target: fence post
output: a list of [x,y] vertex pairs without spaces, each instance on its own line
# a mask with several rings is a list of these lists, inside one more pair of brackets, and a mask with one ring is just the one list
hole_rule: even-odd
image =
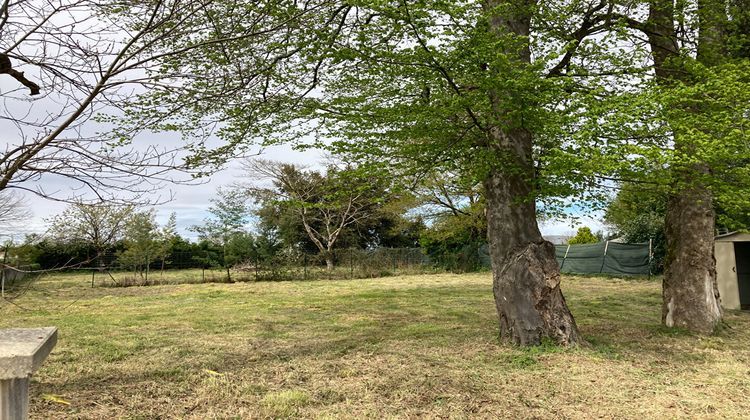
[[353,279],[353,248],[350,248],[350,253],[349,251],[350,257],[350,279]]
[[649,250],[648,271],[648,278],[650,281],[652,273],[653,252],[653,245],[652,243],[653,239],[649,237]]
[[563,268],[569,252],[571,246],[572,245],[568,244],[563,260],[560,266],[560,267],[561,272]]
[[303,279],[306,280],[307,280],[307,264],[308,262],[307,253],[304,253],[304,259],[303,257],[304,263],[304,272]]
[[257,282],[259,278],[259,260],[257,256],[256,255],[255,262],[255,281]]
[[205,272],[206,266],[208,263],[208,257],[209,253],[210,252],[206,251],[205,256],[205,260],[203,265],[202,266],[202,281],[204,284],[206,280],[205,276]]
[[0,295],[4,300],[5,296],[5,292],[6,268],[7,270],[6,264],[9,250],[9,246],[6,245],[3,256],[2,266],[0,270]]
[[148,251],[146,254],[146,258],[145,277],[145,282],[148,283],[149,270],[150,266],[150,254]]
[[606,241],[605,244],[604,254],[602,258],[602,262],[600,270],[600,274],[603,273],[603,269],[605,264],[608,248],[609,241]]

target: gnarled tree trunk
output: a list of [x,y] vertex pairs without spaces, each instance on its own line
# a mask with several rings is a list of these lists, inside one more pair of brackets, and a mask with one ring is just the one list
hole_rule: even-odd
[[493,291],[499,318],[501,339],[520,345],[539,345],[544,338],[549,338],[560,344],[573,345],[582,341],[576,325],[560,289],[560,269],[555,257],[555,247],[541,237],[536,218],[536,208],[532,191],[531,135],[522,129],[508,133],[494,132],[499,154],[511,154],[521,170],[512,172],[507,168],[494,170],[483,182],[487,203],[488,237],[493,274]]

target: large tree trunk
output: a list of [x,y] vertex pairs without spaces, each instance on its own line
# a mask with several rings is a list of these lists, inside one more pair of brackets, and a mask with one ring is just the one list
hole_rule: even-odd
[[[572,345],[582,341],[576,325],[560,289],[560,272],[553,245],[543,239],[538,228],[533,190],[535,174],[532,155],[533,137],[508,107],[506,93],[490,89],[489,96],[493,111],[493,121],[487,131],[488,146],[497,159],[483,183],[487,202],[488,240],[493,273],[493,291],[499,318],[501,339],[520,345],[538,345],[546,337],[562,345]],[[506,47],[505,54],[515,62],[520,72],[531,63],[531,52],[526,40],[530,35],[531,13],[535,0],[490,0],[484,5],[489,15],[490,29]],[[508,35],[523,41],[519,43],[507,42]]]
[[[685,328],[698,333],[712,333],[722,318],[716,276],[714,252],[714,238],[715,218],[712,193],[699,179],[710,171],[704,164],[697,162],[681,167],[675,162],[672,168],[674,182],[668,203],[665,219],[665,235],[667,242],[667,255],[663,285],[662,321],[665,326]],[[683,67],[674,19],[675,13],[673,0],[651,0],[646,26],[658,84],[667,85],[685,79],[687,73]],[[698,1],[699,37],[697,59],[707,66],[719,62],[724,51],[723,34],[726,15],[723,2],[712,0]],[[697,145],[693,144],[689,135],[676,132],[674,142],[677,155],[686,157],[688,162],[696,153]],[[685,109],[689,113],[697,110]]]
[[[667,204],[665,218],[665,237],[667,244],[667,252],[662,290],[662,322],[665,326],[684,328],[694,332],[708,334],[713,332],[722,318],[716,274],[716,262],[714,254],[715,218],[712,191],[697,179],[708,174],[708,168],[701,164],[694,164],[687,168],[681,168],[676,163],[672,168],[674,175],[674,183]],[[694,153],[694,146],[677,135],[674,143],[678,153]]]
[[[542,238],[536,219],[536,209],[531,185],[532,179],[515,171],[504,168],[495,170],[483,181],[487,203],[488,237],[493,274],[493,291],[499,318],[501,339],[520,345],[539,345],[544,338],[549,338],[560,344],[572,345],[582,341],[576,325],[560,289],[560,272],[553,245]],[[497,137],[505,153],[518,153],[515,157],[525,174],[534,174],[529,170],[531,162],[531,136],[528,132],[517,130],[509,135],[502,133]]]
[[673,193],[668,202],[665,222],[667,245],[666,267],[663,285],[662,322],[668,327],[678,327],[701,333],[712,333],[722,318],[716,275],[714,251],[714,229],[715,219],[710,190],[700,186],[692,186]]

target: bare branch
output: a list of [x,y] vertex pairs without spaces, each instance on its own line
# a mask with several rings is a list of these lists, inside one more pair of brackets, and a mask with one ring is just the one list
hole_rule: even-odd
[[31,81],[24,76],[24,73],[13,69],[11,61],[7,54],[0,53],[0,74],[8,74],[18,81],[20,83],[30,89],[30,95],[38,95],[40,92],[40,87],[35,83]]

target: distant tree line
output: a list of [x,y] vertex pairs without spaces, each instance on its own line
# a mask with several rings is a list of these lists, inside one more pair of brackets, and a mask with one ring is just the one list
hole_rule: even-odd
[[[209,216],[200,224],[189,228],[198,235],[196,241],[178,235],[176,215],[172,214],[163,226],[155,222],[155,210],[140,210],[131,206],[72,204],[65,211],[49,220],[49,232],[45,235],[29,235],[23,244],[8,245],[7,263],[34,267],[43,270],[78,267],[118,267],[142,274],[148,263],[152,269],[222,267],[226,269],[253,261],[274,265],[292,253],[317,254],[330,271],[335,263],[335,252],[344,249],[419,248],[437,268],[454,271],[468,271],[486,268],[487,227],[482,187],[449,173],[428,175],[420,185],[410,190],[397,190],[382,179],[357,174],[357,168],[332,165],[321,170],[312,170],[298,165],[262,160],[246,161],[246,182],[219,189],[208,210]],[[633,184],[625,184],[605,209],[604,221],[610,229],[609,238],[618,237],[629,243],[653,242],[653,273],[663,272],[666,252],[664,217],[667,196],[662,192]],[[750,221],[744,209],[718,208],[716,231],[747,230]],[[596,243],[604,239],[603,233],[583,226],[568,242],[572,244]]]
[[49,228],[45,235],[28,235],[24,243],[9,247],[9,263],[32,266],[41,270],[87,267],[115,267],[134,271],[142,276],[148,265],[152,269],[224,267],[230,277],[229,268],[252,262],[270,264],[290,253],[316,254],[329,271],[334,268],[336,251],[345,249],[418,248],[439,268],[464,271],[482,268],[479,249],[486,244],[486,223],[484,217],[484,202],[477,186],[463,183],[455,176],[443,174],[412,190],[397,188],[385,181],[387,177],[362,176],[355,167],[337,164],[318,170],[280,162],[254,160],[246,162],[246,179],[254,180],[218,189],[208,209],[208,216],[199,224],[188,227],[198,238],[189,240],[178,233],[176,214],[172,214],[164,225],[157,224],[154,209],[145,210],[130,206],[75,203],[47,221]]

